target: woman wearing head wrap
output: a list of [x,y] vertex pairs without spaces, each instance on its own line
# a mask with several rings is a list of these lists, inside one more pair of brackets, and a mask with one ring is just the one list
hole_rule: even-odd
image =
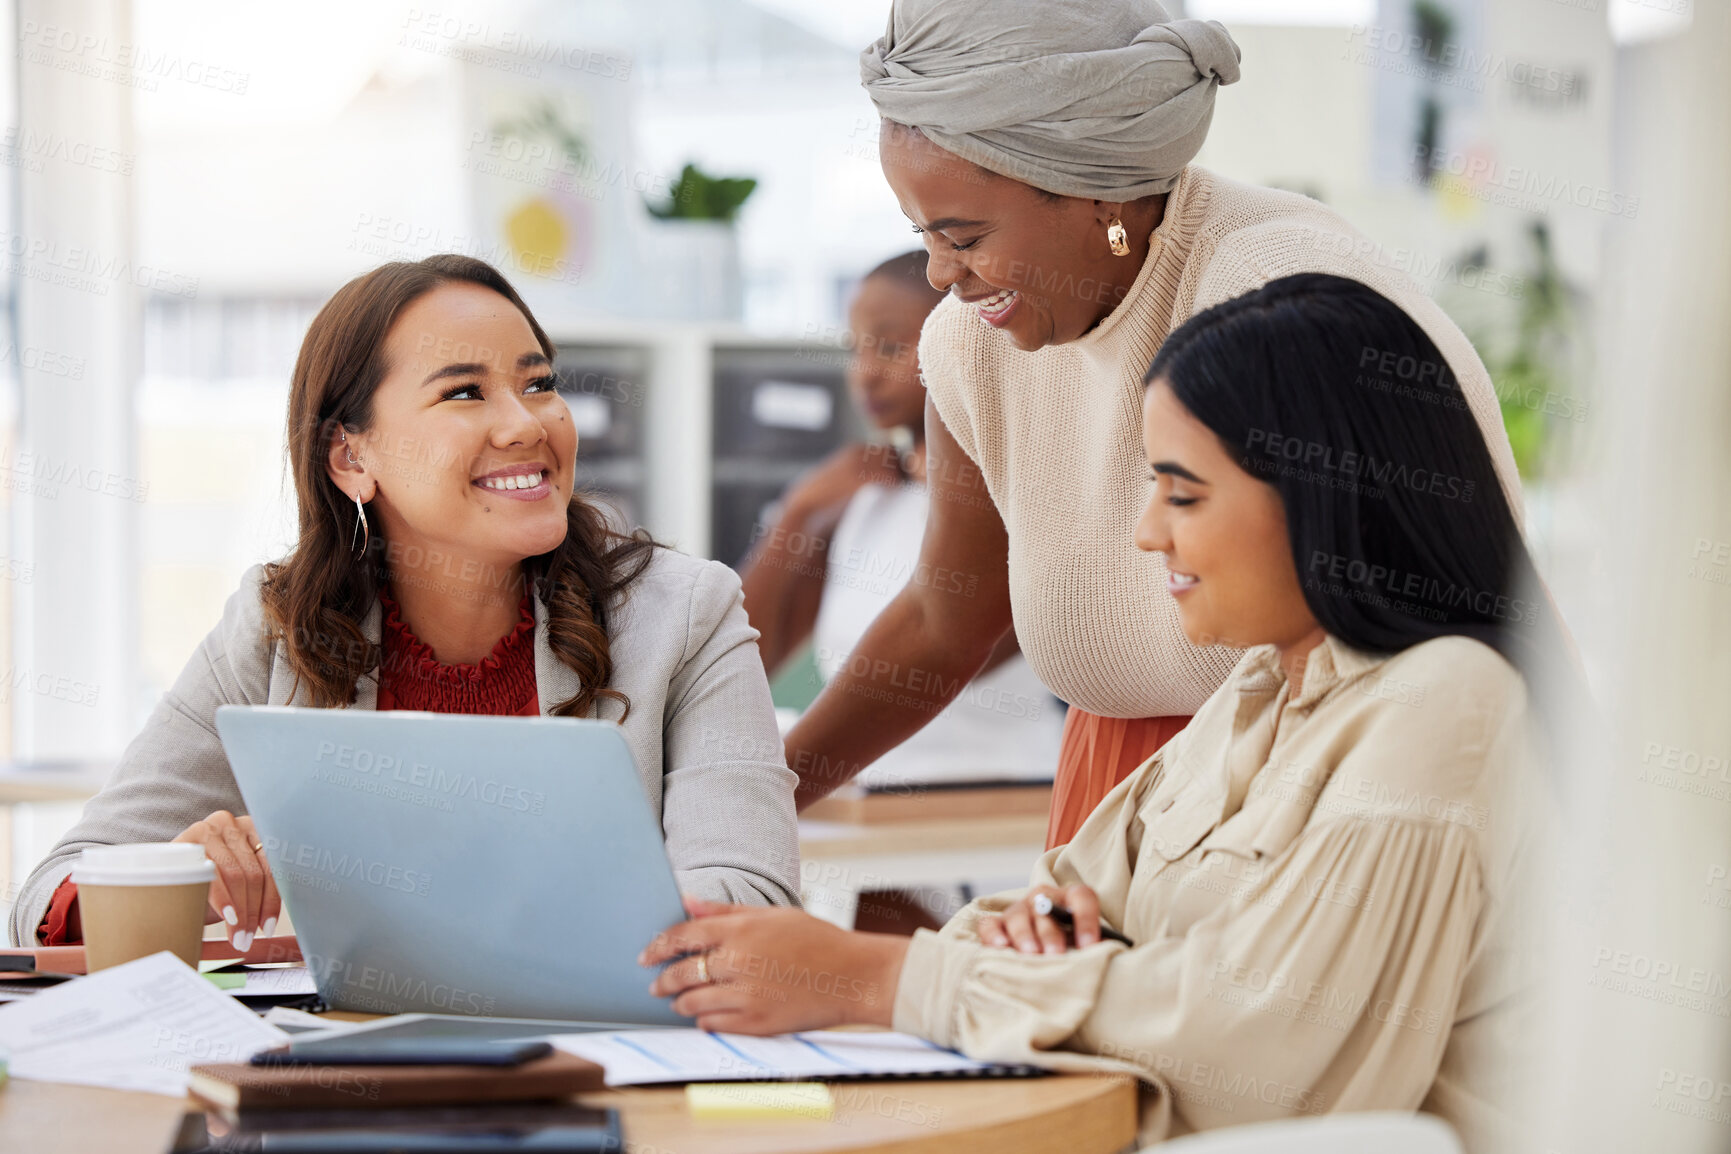
[[[926,321],[919,352],[927,383],[929,522],[920,567],[934,579],[910,582],[855,648],[856,659],[788,734],[788,764],[801,775],[801,804],[817,798],[920,728],[975,672],[1012,621],[1026,656],[1047,686],[1071,705],[1058,769],[1047,844],[1066,843],[1101,798],[1181,728],[1238,658],[1232,637],[1186,640],[1170,589],[1190,589],[1196,581],[1130,545],[1144,463],[1138,421],[1142,373],[1171,331],[1195,313],[1285,275],[1320,271],[1362,281],[1397,303],[1444,353],[1446,365],[1411,365],[1371,347],[1359,351],[1364,388],[1398,392],[1441,380],[1438,402],[1472,412],[1517,517],[1520,485],[1489,376],[1468,341],[1442,311],[1337,214],[1302,196],[1233,182],[1190,163],[1206,135],[1217,87],[1239,79],[1239,50],[1219,23],[1170,19],[1155,0],[896,0],[885,36],[862,53],[862,81],[884,119],[879,151],[886,177],[928,249],[930,281],[951,295]],[[1320,485],[1347,480],[1338,451],[1265,429],[1258,434],[1289,463],[1313,471]]]

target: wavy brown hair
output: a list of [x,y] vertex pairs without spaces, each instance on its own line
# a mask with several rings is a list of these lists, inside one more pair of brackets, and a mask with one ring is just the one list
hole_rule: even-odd
[[[390,369],[383,348],[394,319],[412,302],[441,285],[459,281],[487,288],[506,298],[522,313],[550,364],[556,348],[511,285],[487,262],[445,253],[416,262],[391,262],[347,283],[333,295],[311,323],[294,367],[288,413],[287,452],[297,495],[299,535],[295,549],[283,560],[266,565],[261,595],[271,641],[280,642],[298,688],[305,681],[314,707],[351,706],[362,677],[379,675],[381,647],[365,638],[360,625],[389,579],[388,550],[375,517],[367,555],[358,561],[350,544],[358,519],[354,502],[327,475],[327,456],[334,437],[365,432],[371,424],[373,396]],[[613,529],[597,506],[575,491],[567,507],[567,534],[559,547],[523,561],[523,578],[547,605],[548,641],[556,657],[579,676],[580,692],[550,710],[557,716],[585,716],[598,697],[618,700],[629,712],[630,702],[609,684],[613,670],[607,627],[607,605],[645,570],[657,545],[642,529],[627,536]]]

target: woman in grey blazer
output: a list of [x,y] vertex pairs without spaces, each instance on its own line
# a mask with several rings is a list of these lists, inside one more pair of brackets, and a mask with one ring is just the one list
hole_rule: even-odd
[[221,920],[240,949],[273,931],[281,903],[215,730],[214,711],[224,703],[366,709],[403,707],[602,718],[620,724],[651,804],[661,813],[668,852],[682,891],[710,900],[762,905],[798,905],[798,856],[791,772],[785,766],[768,687],[733,571],[612,530],[598,509],[573,491],[577,436],[552,374],[553,345],[511,286],[483,261],[446,255],[381,267],[343,286],[312,322],[294,371],[286,438],[298,499],[299,539],[287,558],[249,570],[222,615],[78,822],[28,879],[13,910],[10,933],[17,944],[78,938],[75,890],[64,882],[84,846],[173,840],[202,843],[217,868],[207,920]]

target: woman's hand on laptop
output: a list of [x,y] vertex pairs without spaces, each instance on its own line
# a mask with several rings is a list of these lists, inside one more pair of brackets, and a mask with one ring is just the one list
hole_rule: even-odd
[[688,897],[684,901],[693,918],[660,934],[639,957],[640,965],[653,966],[668,963],[649,988],[655,996],[672,996],[674,1012],[693,1018],[703,1030],[756,1034],[772,1034],[849,1023],[889,1025],[908,939],[892,935],[847,932],[799,910],[725,905]]
[[249,815],[237,817],[225,810],[220,810],[193,824],[172,840],[176,842],[201,844],[217,872],[211,884],[206,922],[224,921],[227,937],[238,951],[247,952],[256,937],[272,936],[281,910],[281,901],[267,863],[260,838]]

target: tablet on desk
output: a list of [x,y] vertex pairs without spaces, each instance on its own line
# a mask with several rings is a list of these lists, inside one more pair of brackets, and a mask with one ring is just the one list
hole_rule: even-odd
[[636,956],[657,933],[685,919],[658,818],[645,798],[629,750],[612,723],[577,719],[225,706],[216,711],[218,732],[322,998],[336,1009],[648,1025],[685,1025],[665,1001],[647,993],[653,973],[637,965]]

